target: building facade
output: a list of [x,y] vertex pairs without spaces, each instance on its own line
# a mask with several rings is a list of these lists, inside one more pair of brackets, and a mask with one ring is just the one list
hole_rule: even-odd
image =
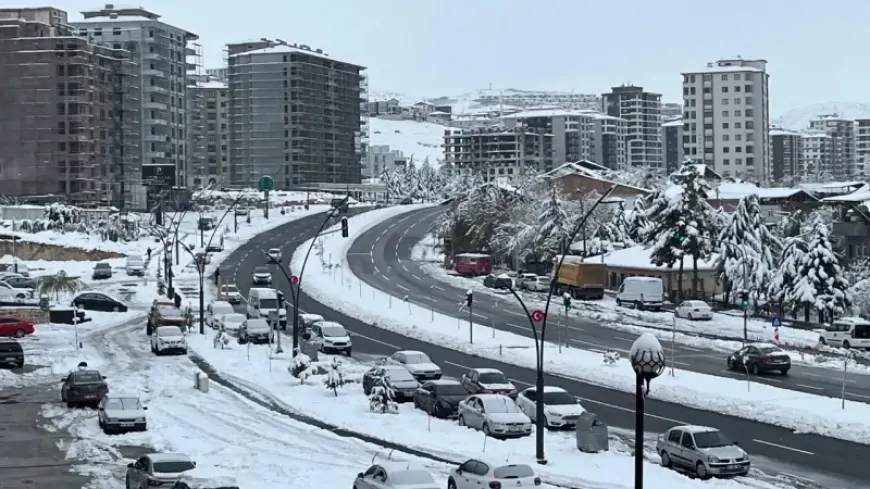
[[589,160],[612,170],[622,170],[628,168],[627,141],[628,122],[624,119],[595,112],[590,114],[592,121],[592,134],[590,141]]
[[445,152],[445,163],[455,175],[479,175],[486,182],[500,178],[509,179],[518,178],[531,172],[538,173],[553,170],[553,135],[542,130],[519,127],[508,129],[504,127],[447,129],[444,136]]
[[626,120],[626,143],[627,165],[631,167],[646,167],[663,171],[663,163],[661,137],[662,110],[661,101],[661,94],[647,92],[641,87],[629,85],[625,85],[617,87],[613,87],[610,93],[602,94],[602,112],[610,116]]
[[138,113],[136,109],[138,82],[130,54],[121,47],[103,46],[75,36],[68,26],[67,12],[52,8],[29,8],[25,9],[0,9],[0,151],[0,194],[17,200],[34,202],[64,200],[78,205],[91,204],[114,205],[124,209],[125,196],[124,171],[137,162]]
[[232,185],[254,186],[263,175],[273,176],[277,188],[286,188],[315,183],[360,183],[368,143],[367,106],[367,79],[362,66],[333,59],[321,50],[276,40],[228,45],[228,82],[230,133],[229,179]]
[[188,187],[198,188],[210,185],[222,188],[230,185],[229,172],[230,142],[229,119],[228,115],[229,105],[228,87],[225,82],[212,79],[206,75],[204,80],[189,87],[188,134],[188,157],[190,170],[187,181]]
[[769,161],[769,76],[766,71],[767,62],[763,60],[726,59],[708,64],[706,68],[683,73],[683,94],[684,108],[683,119],[684,153],[686,157],[709,166],[724,177],[738,177],[764,183],[770,180]]
[[855,124],[856,141],[855,146],[856,160],[854,177],[865,180],[870,176],[870,119],[856,119]]
[[383,171],[388,171],[406,166],[408,161],[403,152],[399,150],[393,149],[388,145],[371,145],[367,154],[367,163],[363,171],[363,178],[376,178],[382,175]]
[[187,169],[186,156],[187,139],[186,129],[187,87],[198,67],[196,62],[202,51],[192,42],[198,39],[196,35],[181,28],[164,23],[159,15],[140,7],[118,7],[107,5],[101,9],[81,12],[85,20],[72,23],[77,35],[105,46],[129,51],[138,68],[140,90],[138,97],[141,129],[138,133],[140,153],[137,167],[127,168],[124,174],[124,186],[130,190],[126,195],[126,206],[131,209],[144,210],[151,207],[148,202],[156,198],[156,188],[183,185],[186,180]]
[[807,175],[802,164],[803,154],[803,138],[800,133],[771,127],[770,134],[771,181],[776,182],[796,182],[806,179]]
[[669,120],[673,120],[675,118],[682,118],[683,108],[682,104],[678,103],[662,103],[662,117],[663,121]]
[[810,121],[810,130],[820,131],[830,136],[831,150],[830,166],[822,170],[836,180],[848,180],[859,176],[856,167],[856,142],[855,121],[841,117],[837,114],[827,114]]
[[683,149],[683,122],[681,117],[676,117],[662,123],[662,148],[665,170],[669,174],[679,171],[685,159]]
[[805,178],[818,180],[823,177],[830,178],[833,158],[833,142],[831,136],[822,131],[808,131],[801,134],[801,142],[802,152],[800,164],[800,171],[801,179]]

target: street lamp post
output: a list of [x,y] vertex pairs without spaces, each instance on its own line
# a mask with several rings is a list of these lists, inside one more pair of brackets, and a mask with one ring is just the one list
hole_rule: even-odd
[[[664,350],[656,337],[651,333],[645,333],[636,339],[630,350],[629,359],[636,376],[635,409],[635,418],[634,463],[635,467],[634,482],[634,489],[643,489],[643,451],[644,429],[644,400],[649,391],[649,385],[651,380],[657,377],[664,371],[666,364]],[[643,390],[646,383],[646,391]]]

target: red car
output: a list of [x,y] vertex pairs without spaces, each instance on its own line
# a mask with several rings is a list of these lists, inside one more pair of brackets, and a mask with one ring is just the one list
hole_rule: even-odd
[[0,337],[13,337],[20,338],[27,335],[33,334],[35,330],[33,324],[29,322],[13,316],[7,316],[5,317],[0,317]]

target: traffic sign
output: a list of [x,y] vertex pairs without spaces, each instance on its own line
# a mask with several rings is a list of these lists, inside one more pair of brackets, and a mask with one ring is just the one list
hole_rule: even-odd
[[534,310],[531,315],[533,321],[538,323],[543,321],[545,317],[545,315],[543,311],[539,310]]
[[299,279],[298,276],[294,275],[293,274],[290,278],[290,282],[292,285],[296,285],[299,283]]
[[774,316],[772,320],[772,326],[775,328],[781,327],[782,323],[781,317],[777,316]]
[[258,189],[261,191],[270,191],[274,189],[274,179],[270,176],[267,175],[260,178],[258,182]]

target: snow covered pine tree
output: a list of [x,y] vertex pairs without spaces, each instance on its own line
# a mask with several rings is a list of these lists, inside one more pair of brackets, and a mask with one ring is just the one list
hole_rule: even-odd
[[296,349],[293,357],[288,368],[290,374],[295,378],[299,379],[303,384],[310,374],[311,358],[307,355]]
[[698,298],[698,261],[708,259],[712,252],[712,236],[716,236],[712,227],[714,220],[713,210],[708,201],[710,186],[696,165],[684,165],[681,170],[682,180],[681,211],[680,211],[682,223],[681,246],[685,254],[692,257],[693,280],[691,289],[693,298]]
[[838,257],[834,252],[826,222],[819,215],[814,222],[807,248],[808,250],[798,271],[798,277],[794,292],[794,299],[797,305],[803,306],[805,311],[805,321],[809,321],[809,309],[815,309],[819,315],[819,322],[833,322],[836,315],[841,314],[852,304],[848,292],[848,284],[843,277]]
[[327,377],[325,381],[326,388],[332,390],[337,398],[337,390],[345,384],[344,369],[342,362],[336,357],[334,357],[327,373]]
[[373,384],[371,392],[369,396],[369,406],[371,412],[383,414],[388,413],[393,414],[398,413],[398,405],[395,401],[395,391],[388,378],[384,376],[377,376],[373,378]]

